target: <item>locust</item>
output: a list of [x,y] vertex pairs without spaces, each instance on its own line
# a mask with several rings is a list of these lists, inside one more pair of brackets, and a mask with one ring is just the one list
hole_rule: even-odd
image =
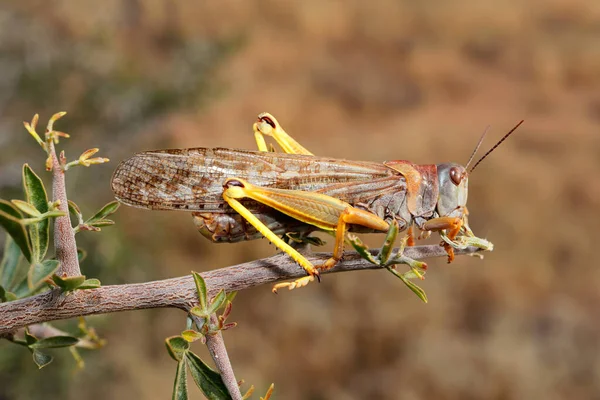
[[[261,113],[253,125],[258,151],[217,148],[170,149],[137,153],[119,165],[113,175],[111,186],[117,200],[129,206],[153,210],[181,210],[191,212],[198,230],[210,241],[231,243],[264,237],[288,255],[306,271],[307,275],[295,280],[274,285],[273,291],[283,288],[292,289],[305,286],[316,278],[320,280],[320,273],[335,266],[342,258],[345,243],[349,242],[368,260],[393,271],[395,264],[407,264],[411,270],[404,274],[396,274],[414,291],[407,278],[421,277],[426,264],[406,257],[401,253],[404,246],[414,244],[417,229],[419,238],[429,236],[433,232],[439,232],[450,263],[454,258],[454,250],[474,246],[484,250],[493,250],[493,244],[485,239],[476,237],[469,227],[467,206],[468,178],[477,165],[518,128],[522,120],[469,169],[471,163],[485,136],[485,131],[465,166],[455,163],[419,165],[403,160],[382,162],[356,161],[316,156],[287,134],[275,117],[268,113]],[[326,231],[336,238],[332,256],[320,265],[314,265],[291,244],[295,242],[320,244],[310,234],[316,231]],[[387,232],[386,242],[378,257],[372,256],[354,234],[350,233]],[[390,250],[398,232],[406,231],[399,251],[391,257]],[[275,152],[272,146],[268,146],[265,137],[271,137],[284,152]]]

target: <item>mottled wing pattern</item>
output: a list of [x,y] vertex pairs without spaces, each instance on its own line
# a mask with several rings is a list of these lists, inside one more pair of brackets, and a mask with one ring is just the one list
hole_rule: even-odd
[[[112,188],[117,199],[126,204],[137,207],[158,210],[183,210],[213,212],[231,212],[222,199],[223,183],[228,178],[242,178],[256,185],[296,190],[315,191],[333,195],[346,193],[345,198],[351,193],[352,183],[365,183],[399,174],[379,163],[342,160],[338,159],[281,153],[261,152],[227,149],[190,148],[186,149],[164,150],[139,153],[124,161],[117,167],[112,180]],[[358,192],[365,193],[365,188],[362,184]],[[387,185],[379,185],[380,190]]]

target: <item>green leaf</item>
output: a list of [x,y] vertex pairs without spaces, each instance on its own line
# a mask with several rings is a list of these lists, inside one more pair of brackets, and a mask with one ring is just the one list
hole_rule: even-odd
[[79,248],[77,248],[78,261],[81,263],[86,257],[87,255],[87,251],[83,249]]
[[208,313],[207,315],[207,310],[202,309],[200,306],[195,306],[190,309],[190,314],[195,315],[193,316],[199,317],[205,319],[210,315]]
[[61,277],[55,274],[52,277],[52,279],[57,286],[61,288],[63,292],[69,292],[77,289],[85,282],[86,278],[84,275],[69,277]]
[[305,244],[317,246],[322,246],[327,243],[321,239],[317,237],[311,236],[305,236],[301,233],[295,232],[289,232],[285,234],[284,240],[286,238],[296,243],[301,244]]
[[[23,183],[27,201],[40,213],[44,213],[49,212],[47,194],[42,181],[26,163],[23,167]],[[28,227],[33,253],[33,261],[38,262],[44,259],[48,249],[49,237],[49,219],[46,218],[34,224],[29,225]]]
[[181,336],[174,336],[166,339],[165,342],[168,351],[171,357],[176,361],[180,361],[184,358],[185,354],[189,349],[189,343]]
[[78,288],[79,290],[92,289],[98,288],[101,287],[101,283],[98,279],[94,278],[89,278],[91,279],[86,279]]
[[226,300],[232,303],[235,298],[237,294],[237,291],[233,291],[226,294]]
[[52,362],[53,358],[52,356],[43,353],[37,350],[33,350],[32,353],[33,359],[36,364],[38,367],[40,369]]
[[120,203],[116,201],[112,201],[103,207],[94,215],[84,222],[89,225],[93,225],[97,222],[104,219],[115,212],[116,212],[120,205]]
[[208,311],[209,315],[214,313],[222,307],[226,300],[226,295],[224,289],[221,289],[217,294],[211,301],[211,303]]
[[36,337],[29,333],[28,329],[26,329],[25,332],[25,339],[28,347],[29,346],[33,344],[38,340]]
[[381,264],[387,263],[391,254],[397,235],[399,227],[398,222],[394,219],[390,226],[383,245],[377,258]]
[[35,291],[37,289],[43,284],[45,280],[50,278],[55,272],[58,268],[60,264],[58,260],[44,260],[43,262],[39,263],[32,264],[28,272],[27,279],[28,286],[31,291]]
[[394,269],[388,266],[387,270],[389,271],[397,277],[402,280],[403,283],[425,303],[429,302],[428,301],[427,296],[424,290],[415,284],[405,277],[405,276]]
[[21,250],[27,261],[31,262],[32,258],[32,252],[27,231],[21,221],[23,218],[21,214],[13,204],[7,201],[0,199],[0,225],[4,228],[17,244]]
[[77,368],[82,369],[84,368],[85,364],[84,360],[83,359],[77,350],[77,348],[73,346],[68,349],[73,357],[76,364]]
[[9,289],[13,283],[21,257],[21,251],[17,243],[13,240],[11,236],[7,235],[5,243],[3,257],[0,263],[0,285]]
[[198,295],[201,310],[207,310],[207,305],[208,301],[207,294],[207,289],[205,281],[199,273],[192,271],[192,275],[193,275]]
[[192,352],[188,351],[186,355],[188,361],[191,374],[196,384],[202,391],[207,398],[217,400],[221,400],[232,399],[220,375],[205,364],[197,355]]
[[3,302],[8,302],[16,300],[17,298],[15,294],[6,290],[3,286],[0,286],[0,303]]
[[74,215],[82,222],[82,214],[77,204],[71,200],[68,200],[68,208],[70,213]]
[[190,329],[183,331],[181,335],[186,341],[191,343],[194,342],[199,339],[203,336],[201,333],[191,329]]
[[35,217],[40,217],[41,213],[31,204],[25,201],[15,199],[10,201],[22,212],[30,216]]
[[74,345],[78,343],[79,339],[75,337],[67,336],[53,336],[46,338],[40,339],[36,342],[29,345],[29,348],[34,349],[56,348],[69,347]]
[[98,228],[106,226],[114,225],[116,223],[112,220],[106,219],[101,219],[103,220],[99,220],[90,224],[88,224],[89,226],[98,227]]
[[376,265],[380,265],[379,261],[370,253],[368,246],[364,245],[362,241],[357,237],[353,235],[348,235],[348,238],[351,244],[360,256],[364,259]]
[[187,364],[185,359],[182,359],[178,362],[174,384],[172,399],[175,400],[188,400],[187,379]]

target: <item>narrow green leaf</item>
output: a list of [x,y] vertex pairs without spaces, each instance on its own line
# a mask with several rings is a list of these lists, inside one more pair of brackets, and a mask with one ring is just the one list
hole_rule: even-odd
[[28,347],[29,346],[30,346],[36,342],[37,342],[38,339],[34,336],[29,333],[28,329],[26,329],[25,332],[25,339]]
[[98,279],[94,278],[89,278],[91,279],[86,279],[78,288],[79,290],[92,289],[98,288],[101,287],[101,283]]
[[7,201],[0,199],[0,225],[4,228],[17,244],[21,250],[27,261],[31,262],[32,258],[32,252],[27,231],[21,221],[23,218],[21,214],[13,204]]
[[32,353],[34,363],[35,362],[39,369],[40,369],[48,365],[48,364],[52,362],[53,358],[52,356],[43,353],[37,350],[33,350]]
[[415,284],[405,277],[405,276],[394,269],[390,267],[386,269],[389,271],[397,277],[402,280],[403,283],[425,303],[427,303],[428,299],[426,294],[424,290]]
[[224,289],[221,289],[217,294],[211,301],[210,306],[208,311],[209,315],[214,313],[222,307],[226,300],[226,295]]
[[87,257],[87,253],[86,250],[79,248],[77,248],[78,259],[80,263]]
[[11,289],[17,270],[17,268],[21,259],[21,250],[17,244],[10,235],[6,235],[3,257],[0,263],[0,285]]
[[82,214],[77,204],[71,200],[68,200],[68,208],[70,213],[74,215],[80,219],[80,218]]
[[198,295],[199,302],[201,310],[207,310],[208,299],[207,296],[207,290],[205,281],[199,273],[192,271],[192,275],[193,275]]
[[235,298],[237,294],[237,291],[233,291],[226,294],[226,300],[232,303]]
[[41,213],[31,204],[27,202],[22,200],[15,199],[10,201],[22,212],[30,216],[35,217],[40,217]]
[[11,292],[6,290],[4,287],[0,286],[0,302],[8,302],[16,300],[17,298],[15,294]]
[[[49,212],[47,194],[42,181],[26,163],[23,167],[23,183],[27,201],[40,213],[44,213]],[[36,223],[28,226],[32,249],[33,259],[36,262],[43,260],[48,249],[49,237],[49,219],[44,219]]]
[[206,310],[201,310],[197,305],[190,310],[190,314],[196,316],[197,318],[196,322],[196,326],[199,331],[202,331],[206,324],[207,324],[209,315],[205,314]]
[[178,362],[174,384],[172,399],[175,400],[188,400],[187,379],[187,365],[185,357]]
[[190,351],[189,350],[186,354],[191,374],[196,384],[202,391],[207,398],[217,400],[223,400],[232,399],[220,375],[205,364],[197,355]]
[[353,235],[349,235],[349,240],[354,249],[358,252],[361,257],[376,265],[380,265],[378,260],[369,252],[368,246],[364,245],[362,241],[357,237]]
[[33,349],[58,348],[73,346],[79,342],[79,338],[68,336],[54,336],[46,338],[40,339],[36,342],[28,346]]
[[69,350],[75,361],[77,368],[82,369],[84,368],[85,364],[84,360],[83,359],[77,350],[78,349],[74,346],[73,346],[69,348]]
[[388,230],[384,243],[377,258],[381,264],[385,264],[388,261],[396,239],[399,227],[398,222],[394,219]]
[[94,227],[98,227],[98,228],[106,226],[114,225],[116,223],[112,220],[106,219],[102,219],[89,224],[87,224]]
[[321,239],[317,237],[311,236],[304,236],[303,234],[295,232],[289,232],[285,234],[284,239],[288,239],[296,243],[301,244],[305,244],[317,246],[322,246],[327,243]]
[[194,330],[190,329],[182,332],[181,336],[188,342],[192,343],[201,338],[204,335]]
[[104,219],[115,212],[116,212],[120,205],[120,203],[116,201],[112,201],[103,207],[94,215],[87,220],[84,224],[92,225],[96,222]]
[[181,361],[184,357],[189,348],[189,343],[181,336],[174,336],[166,339],[165,344],[170,355],[175,361]]
[[403,282],[408,286],[408,288],[415,293],[424,303],[428,303],[428,299],[426,294],[424,290],[420,287],[413,283],[408,279]]
[[86,278],[84,275],[69,277],[61,277],[55,274],[52,277],[52,279],[57,286],[61,288],[63,292],[69,292],[77,289],[85,282]]
[[58,268],[60,264],[58,260],[45,260],[42,262],[32,264],[28,272],[27,279],[28,286],[31,291],[37,290],[44,282],[44,281],[52,276]]

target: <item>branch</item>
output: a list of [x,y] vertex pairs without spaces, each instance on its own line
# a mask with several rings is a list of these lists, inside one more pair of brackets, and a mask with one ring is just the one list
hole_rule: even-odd
[[[220,330],[215,333],[206,335],[206,345],[216,367],[219,372],[224,383],[233,400],[242,400],[242,395],[230,361],[221,331]],[[198,320],[198,317],[192,316],[193,319],[197,326],[201,326]],[[217,319],[214,314],[211,317],[211,323],[215,324]]]
[[[23,299],[0,304],[0,335],[12,332],[17,329],[33,324],[82,316],[151,308],[176,308],[187,311],[197,303],[197,295],[192,275],[144,283],[103,286],[97,289],[81,290],[65,295],[56,289]],[[221,288],[228,292],[241,290],[265,284],[304,276],[305,272],[284,253],[272,257],[202,273],[208,288],[209,296],[214,296]],[[381,268],[363,259],[355,252],[348,252],[340,264],[323,274],[359,270],[378,269]],[[406,247],[404,254],[413,259],[421,259],[446,256],[444,249],[437,245]],[[316,266],[331,256],[327,253],[317,253],[306,257]],[[473,254],[481,250],[470,247],[464,250],[455,250],[456,255]],[[399,284],[399,289],[405,288]]]
[[53,197],[53,201],[60,201],[58,209],[66,213],[66,216],[59,217],[55,218],[54,227],[54,242],[56,257],[60,264],[58,276],[80,276],[81,274],[77,252],[77,247],[75,239],[75,233],[71,225],[69,214],[68,203],[66,192],[65,173],[56,154],[55,147],[53,140],[48,140],[48,153],[52,160],[52,169],[53,181],[52,185]]

